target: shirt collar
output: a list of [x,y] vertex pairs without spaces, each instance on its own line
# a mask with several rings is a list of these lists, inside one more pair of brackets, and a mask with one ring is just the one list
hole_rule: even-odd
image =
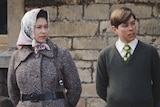
[[128,44],[131,48],[132,50],[136,50],[135,49],[137,45],[138,41],[139,40],[135,39],[129,43]]
[[[115,45],[116,45],[116,47],[120,53],[122,51],[125,44],[126,43],[124,43],[119,39],[118,39]],[[138,41],[136,38],[134,40],[128,43],[128,44],[131,48],[132,53],[135,49],[137,45]]]

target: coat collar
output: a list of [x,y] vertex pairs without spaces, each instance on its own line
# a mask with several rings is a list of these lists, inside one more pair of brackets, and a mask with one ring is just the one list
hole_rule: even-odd
[[55,46],[55,44],[53,44],[51,40],[47,39],[47,44],[49,45],[50,49],[51,50],[43,49],[45,50],[40,50],[39,53],[40,53],[47,57],[51,58],[55,57],[54,53],[55,49],[54,45]]
[[[39,53],[44,55],[45,56],[49,58],[54,58],[55,57],[54,53],[55,49],[54,51],[55,47],[54,49],[55,44],[53,44],[51,40],[47,39],[47,44],[49,45],[50,49],[51,50],[43,49],[45,50],[40,50]],[[20,51],[18,57],[20,58],[17,58],[21,61],[24,61],[30,54],[34,53],[34,50],[29,46],[24,46]]]

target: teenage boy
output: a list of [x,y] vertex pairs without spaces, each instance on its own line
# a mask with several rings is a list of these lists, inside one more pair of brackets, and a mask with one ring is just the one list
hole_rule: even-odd
[[111,15],[110,20],[113,32],[118,35],[118,39],[115,44],[104,49],[100,52],[97,63],[96,87],[97,93],[100,97],[101,98],[107,102],[107,107],[160,107],[159,103],[160,101],[160,60],[159,55],[156,49],[152,46],[144,43],[136,38],[136,18],[134,14],[131,9],[125,7],[121,7],[113,11]]

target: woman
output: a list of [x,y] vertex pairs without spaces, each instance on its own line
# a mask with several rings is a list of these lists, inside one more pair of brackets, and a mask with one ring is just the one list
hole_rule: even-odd
[[[59,48],[48,39],[49,23],[49,17],[47,11],[42,9],[38,8],[27,12],[22,19],[21,25],[21,29],[17,43],[18,50],[14,52],[11,58],[8,71],[8,90],[9,96],[14,106],[19,107],[71,107],[75,107],[80,97],[81,91],[81,86],[80,79],[78,74],[77,69],[72,58],[70,54],[67,50]],[[66,94],[64,94],[64,89],[66,89]]]

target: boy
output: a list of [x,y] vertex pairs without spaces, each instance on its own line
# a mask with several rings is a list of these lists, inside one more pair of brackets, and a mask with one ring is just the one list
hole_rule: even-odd
[[110,20],[113,32],[118,35],[118,39],[119,38],[115,44],[106,48],[101,51],[99,56],[98,59],[97,65],[96,86],[97,94],[104,100],[107,102],[107,107],[159,107],[158,103],[160,102],[160,61],[159,56],[157,51],[153,46],[146,44],[142,42],[136,38],[136,18],[134,14],[131,9],[125,7],[121,7],[113,11],[111,15]]

